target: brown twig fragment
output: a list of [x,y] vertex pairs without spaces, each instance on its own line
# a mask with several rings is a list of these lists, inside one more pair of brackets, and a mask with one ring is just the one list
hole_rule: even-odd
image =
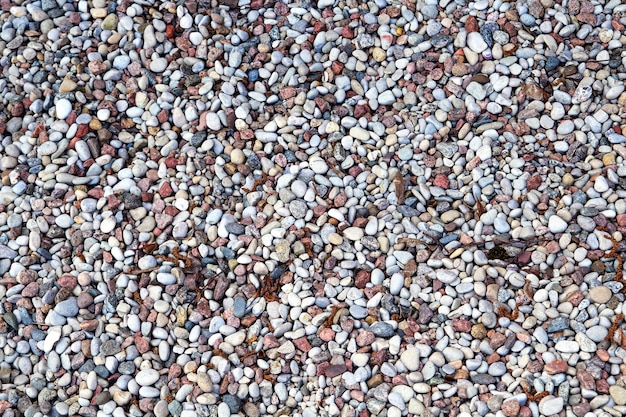
[[618,241],[611,235],[605,227],[599,226],[596,228],[601,231],[608,232],[605,235],[606,238],[611,240],[612,244],[611,251],[606,254],[605,257],[612,257],[617,259],[618,263],[617,269],[615,273],[614,281],[624,284],[620,292],[626,292],[626,281],[623,277],[623,257],[617,253]]
[[512,312],[510,314],[506,307],[505,308],[502,304],[498,309],[497,313],[499,317],[505,317],[512,321],[516,320],[518,318],[519,314],[519,308],[522,304],[522,302],[518,301],[515,306]]
[[255,180],[251,189],[249,189],[245,187],[241,187],[241,190],[247,193],[249,193],[255,191],[258,186],[262,185],[266,182],[267,178],[267,174],[264,172],[262,172],[261,177],[260,179]]
[[324,323],[325,327],[331,327],[333,323],[335,317],[338,312],[344,306],[340,305],[333,305],[332,308],[331,313]]
[[278,279],[272,279],[269,275],[265,275],[260,281],[259,289],[255,292],[255,297],[263,297],[266,301],[270,302],[279,300],[278,296],[277,296],[280,290],[280,283]]
[[524,393],[527,397],[529,401],[532,401],[537,403],[539,402],[545,397],[549,394],[548,391],[544,391],[540,393],[538,393],[532,394],[530,389],[525,386],[524,384],[520,384]]
[[175,246],[172,250],[172,256],[160,255],[155,255],[155,258],[161,259],[168,262],[172,262],[173,264],[178,265],[178,261],[183,261],[185,265],[185,269],[190,269],[192,266],[192,261],[186,256],[179,253],[180,248]]
[[[606,336],[605,339],[612,343],[614,342],[614,338],[615,334],[618,329],[620,323],[624,318],[624,314],[620,313],[615,316],[615,318],[613,322],[609,328]],[[623,336],[619,338],[623,339]]]
[[397,199],[398,204],[400,205],[404,203],[405,199],[405,191],[404,178],[400,172],[397,172],[393,180],[393,182]]

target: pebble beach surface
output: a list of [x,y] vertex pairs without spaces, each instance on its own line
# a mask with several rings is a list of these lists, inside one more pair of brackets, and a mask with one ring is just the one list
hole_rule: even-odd
[[204,1],[0,0],[0,412],[2,417],[79,416],[219,416],[388,416],[606,417],[626,415],[626,350],[623,265],[626,225],[626,51],[626,5],[619,0],[344,0],[208,0]]

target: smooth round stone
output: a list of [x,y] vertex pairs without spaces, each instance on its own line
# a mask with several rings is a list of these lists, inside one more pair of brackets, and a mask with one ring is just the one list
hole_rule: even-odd
[[588,338],[597,343],[603,341],[608,333],[608,329],[602,326],[597,325],[589,328],[587,330],[586,334]]
[[360,353],[355,353],[350,358],[355,365],[359,367],[362,367],[368,364],[369,360],[369,356],[368,354]]
[[349,310],[351,316],[357,319],[362,319],[368,316],[368,311],[366,308],[356,305],[352,305]]
[[116,220],[112,217],[108,217],[101,222],[100,226],[100,230],[104,233],[108,233],[112,232],[115,228],[116,224]]
[[446,284],[450,284],[454,282],[454,281],[458,279],[458,273],[454,273],[456,272],[450,270],[440,269],[441,270],[437,270],[437,279],[443,283]]
[[424,365],[421,372],[425,381],[429,380],[435,375],[436,371],[436,367],[432,361],[427,361]]
[[75,317],[78,313],[79,310],[76,298],[72,297],[57,304],[54,309],[55,312],[65,317]]
[[470,32],[467,36],[466,42],[468,47],[475,53],[481,53],[486,50],[488,46],[483,37],[479,32]]
[[504,375],[507,371],[505,364],[501,362],[494,362],[489,366],[488,371],[489,375],[496,376],[500,376]]
[[494,227],[498,233],[507,233],[509,232],[511,228],[506,219],[501,217],[497,217],[494,222]]
[[139,394],[141,397],[152,398],[156,398],[160,395],[160,390],[154,387],[148,386],[141,386],[139,390]]
[[458,360],[463,360],[464,356],[463,352],[459,349],[453,347],[447,346],[449,347],[444,348],[442,352],[447,361],[450,362]]
[[605,304],[611,299],[612,295],[612,291],[608,287],[604,286],[598,286],[590,289],[588,295],[590,300],[595,303],[601,304]]
[[312,170],[317,174],[325,174],[328,170],[329,168],[326,162],[322,158],[318,157],[312,157],[309,161],[309,165],[311,169]]
[[370,281],[375,285],[381,285],[385,278],[385,275],[383,271],[377,268],[376,268],[372,270],[370,277]]
[[570,120],[566,120],[562,122],[561,122],[557,128],[557,133],[561,135],[565,135],[570,133],[574,131],[575,127],[574,122]]
[[563,410],[564,404],[564,400],[562,397],[558,397],[548,396],[541,400],[539,404],[539,410],[542,415],[549,416],[554,415],[559,413]]
[[391,277],[390,284],[390,293],[394,295],[398,295],[404,286],[404,277],[402,274],[396,273]]
[[177,280],[176,276],[170,273],[158,273],[157,276],[157,281],[163,285],[170,285],[174,284],[178,281]]
[[69,215],[65,214],[60,214],[55,220],[55,224],[60,227],[64,229],[68,228],[74,223],[72,218]]
[[413,346],[409,345],[405,351],[400,355],[400,360],[409,371],[414,371],[418,370],[420,363],[419,364],[420,352],[418,349]]
[[160,73],[164,72],[168,65],[167,59],[165,58],[157,58],[150,63],[150,70],[156,73]]
[[146,255],[139,259],[138,264],[138,266],[140,270],[145,270],[153,268],[157,265],[157,261],[155,257],[151,255]]
[[56,114],[58,119],[64,120],[68,117],[72,110],[72,105],[70,101],[64,98],[59,100],[58,100],[56,104]]
[[97,118],[101,121],[107,121],[111,114],[110,110],[106,109],[99,109],[97,113]]
[[392,91],[388,90],[383,92],[378,96],[378,103],[386,106],[391,105],[395,103],[396,99]]
[[157,312],[164,313],[166,313],[170,308],[170,304],[167,302],[163,300],[156,300],[153,307]]
[[609,386],[609,391],[610,395],[613,400],[617,405],[622,406],[626,405],[626,388],[623,387],[618,385],[614,385],[610,387]]
[[135,375],[135,380],[139,386],[149,386],[154,384],[159,378],[159,374],[157,370],[151,369],[144,369]]
[[119,70],[123,70],[127,68],[129,64],[130,65],[131,61],[130,57],[126,55],[118,55],[113,61],[113,67]]
[[556,215],[552,215],[554,216],[551,216],[548,222],[548,227],[551,233],[557,234],[558,233],[564,233],[568,226],[567,222],[558,216]]
[[232,151],[230,156],[232,164],[233,163],[239,165],[245,163],[246,158],[242,150],[237,148]]
[[343,232],[344,237],[350,240],[355,241],[360,240],[364,235],[364,230],[360,228],[356,227],[347,227]]
[[577,342],[568,340],[561,340],[555,344],[555,349],[560,352],[567,353],[573,353],[577,352],[581,349],[580,348]]

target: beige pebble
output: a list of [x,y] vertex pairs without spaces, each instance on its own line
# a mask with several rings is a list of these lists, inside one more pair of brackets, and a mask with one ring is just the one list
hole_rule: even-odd
[[598,286],[589,290],[589,299],[595,303],[604,304],[608,302],[612,296],[612,292],[608,287],[604,286]]

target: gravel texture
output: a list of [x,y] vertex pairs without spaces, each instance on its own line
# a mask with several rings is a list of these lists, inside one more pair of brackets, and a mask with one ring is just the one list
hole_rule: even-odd
[[626,415],[626,349],[623,265],[626,225],[626,91],[626,5],[619,0],[344,0],[218,0],[169,2],[157,0],[0,0],[0,417],[99,416],[297,416],[604,417]]

